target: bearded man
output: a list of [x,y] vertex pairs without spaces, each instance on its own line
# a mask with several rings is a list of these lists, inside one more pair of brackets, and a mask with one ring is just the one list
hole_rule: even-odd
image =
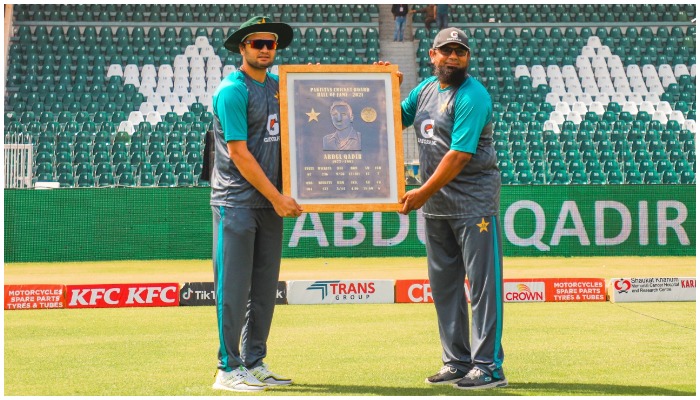
[[[481,82],[467,74],[470,58],[470,50],[466,34],[457,28],[447,28],[438,33],[429,54],[435,70],[434,76],[421,82],[402,103],[402,121],[404,126],[414,125],[417,137],[422,186],[406,193],[400,201],[403,205],[401,213],[405,214],[422,207],[425,223],[428,274],[437,315],[443,353],[442,358],[443,366],[438,373],[427,378],[426,383],[433,385],[453,384],[457,389],[480,389],[507,386],[502,367],[504,354],[501,344],[503,324],[503,259],[499,207],[501,182],[493,141],[492,100]],[[472,313],[471,338],[464,279],[468,278]]]

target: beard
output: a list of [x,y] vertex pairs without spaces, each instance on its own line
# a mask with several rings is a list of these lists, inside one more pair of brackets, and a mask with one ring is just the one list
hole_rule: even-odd
[[466,80],[467,74],[467,68],[459,68],[443,66],[434,66],[434,74],[438,79],[439,82],[446,84],[450,86],[458,87]]

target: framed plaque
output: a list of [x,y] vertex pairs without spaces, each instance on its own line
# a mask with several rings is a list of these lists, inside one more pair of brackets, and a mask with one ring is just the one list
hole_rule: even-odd
[[308,212],[397,211],[401,208],[399,202],[405,191],[399,83],[396,73],[398,66],[358,65],[287,65],[279,67],[281,124],[283,193],[292,197]]

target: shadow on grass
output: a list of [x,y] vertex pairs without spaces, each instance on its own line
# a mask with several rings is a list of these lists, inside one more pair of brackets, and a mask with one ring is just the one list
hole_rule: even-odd
[[600,384],[550,383],[509,383],[509,387],[483,390],[457,390],[450,385],[438,386],[427,386],[423,388],[408,388],[379,386],[298,384],[288,387],[278,387],[265,392],[268,394],[293,395],[367,395],[390,396],[423,396],[446,395],[465,396],[463,395],[498,396],[541,395],[545,396],[568,395],[609,396],[696,396],[696,391],[676,390],[645,386],[635,386]]

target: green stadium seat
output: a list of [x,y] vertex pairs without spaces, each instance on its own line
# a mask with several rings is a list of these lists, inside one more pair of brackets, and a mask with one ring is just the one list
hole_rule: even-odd
[[118,181],[118,185],[121,186],[131,187],[135,186],[135,180],[133,174],[130,172],[124,172],[119,176]]
[[170,154],[174,152],[181,152],[184,150],[180,141],[170,141],[167,145],[166,150],[166,154]]
[[625,183],[628,184],[640,184],[644,183],[643,177],[639,171],[633,170],[628,170],[625,174]]
[[113,169],[114,173],[114,175],[118,177],[122,175],[123,173],[132,171],[132,167],[130,163],[127,161],[128,162],[113,163],[114,167]]
[[568,184],[570,183],[570,179],[568,174],[566,171],[558,170],[554,172],[554,173],[551,177],[550,183],[555,184],[561,185],[562,184]]
[[165,152],[161,151],[155,151],[149,155],[149,162],[156,165],[166,160]]
[[661,178],[656,171],[652,170],[643,173],[643,179],[645,184],[658,184],[662,183]]
[[694,184],[695,182],[695,173],[691,170],[687,170],[680,173],[680,183],[685,184]]
[[605,184],[606,180],[605,176],[601,171],[597,170],[594,170],[589,173],[589,182],[592,184]]
[[148,145],[147,149],[147,153],[152,155],[156,153],[165,153],[165,146],[163,143],[157,142],[150,142]]
[[674,166],[669,160],[665,159],[660,159],[656,164],[656,171],[660,173],[662,173],[668,171],[674,171]]
[[657,162],[658,162],[662,160],[667,160],[668,158],[664,150],[662,149],[655,149],[657,150],[650,151],[652,161]]
[[110,187],[115,185],[115,181],[114,176],[112,173],[106,172],[99,175],[97,185],[99,187]]
[[112,159],[112,164],[116,165],[120,163],[124,163],[129,161],[129,156],[128,156],[126,151],[118,151],[113,154]]
[[162,187],[172,187],[176,185],[175,177],[172,172],[165,172],[159,175],[158,174],[157,182],[157,186]]
[[664,183],[669,184],[673,184],[680,183],[680,180],[678,176],[673,170],[668,170],[670,171],[664,171],[661,175],[661,182]]
[[81,188],[90,187],[94,187],[95,183],[94,176],[90,173],[82,173],[78,175],[78,178],[76,186]]
[[599,171],[601,170],[601,166],[599,161],[595,158],[592,158],[587,160],[585,158],[583,161],[585,165],[585,169],[587,173],[589,173],[593,171]]
[[573,159],[569,161],[568,168],[567,167],[568,172],[573,173],[574,171],[578,171],[585,172],[585,164],[579,159]]
[[181,173],[177,175],[177,180],[176,185],[180,187],[189,187],[194,185],[194,178],[191,172],[181,172]]
[[167,172],[173,173],[174,171],[172,164],[166,161],[164,161],[157,164],[156,165],[154,172],[157,176]]
[[551,173],[555,173],[557,171],[566,171],[567,169],[566,163],[563,160],[559,159],[555,159],[550,162],[550,167],[549,169]]
[[35,160],[37,163],[41,162],[45,162],[53,159],[54,150],[54,146],[50,143],[39,143],[36,151]]
[[100,175],[108,173],[113,173],[113,169],[111,164],[108,162],[97,162],[99,163],[95,163],[95,175],[99,176]]
[[505,185],[511,185],[515,183],[516,183],[515,176],[512,171],[501,171],[501,183]]
[[532,171],[535,172],[540,171],[544,171],[548,169],[547,166],[546,160],[543,159],[542,156],[537,157],[537,156],[533,157],[531,152],[530,154],[531,154],[530,160],[531,166]]
[[526,159],[523,159],[515,161],[514,170],[517,173],[523,171],[531,171],[531,167],[529,163]]
[[34,181],[32,182],[54,182],[53,174],[49,173],[38,173],[40,174],[36,174],[36,178],[32,180]]
[[72,163],[72,159],[71,152],[69,151],[57,151],[55,154],[55,162],[56,164],[63,163]]
[[47,174],[52,176],[54,171],[52,162],[40,162],[36,164],[35,175]]
[[151,163],[144,161],[139,164],[136,164],[132,163],[132,166],[137,168],[136,169],[138,174],[149,173],[153,173],[153,167]]
[[[88,151],[89,147],[85,144],[81,144],[79,145],[75,145],[74,149],[73,160],[73,164],[76,165],[80,163],[91,163],[91,159],[90,155]],[[76,150],[77,147],[81,147],[84,145],[86,150]]]
[[72,171],[70,172],[65,172],[58,174],[57,179],[59,183],[59,187],[64,188],[68,188],[73,187],[75,183],[75,179],[73,175]]
[[586,184],[588,183],[588,179],[586,174],[585,171],[582,171],[576,170],[571,173],[571,184]]
[[603,161],[601,159],[601,161],[603,165],[603,172],[608,173],[612,171],[620,171],[620,168],[618,162],[614,159],[610,159]]
[[640,172],[644,173],[648,171],[653,171],[655,170],[655,166],[653,162],[652,161],[647,159],[644,159],[639,162],[639,166],[638,168]]
[[529,184],[533,183],[534,179],[534,178],[531,172],[526,170],[524,170],[517,173],[517,182],[520,184]]
[[153,173],[148,171],[143,171],[139,176],[139,186],[153,186],[155,183],[155,178],[153,177]]
[[669,159],[670,161],[675,162],[679,160],[685,160],[685,155],[681,149],[671,149],[668,153]]
[[57,141],[55,149],[55,154],[63,153],[67,153],[70,154],[71,150],[71,143],[69,142],[61,141]]

